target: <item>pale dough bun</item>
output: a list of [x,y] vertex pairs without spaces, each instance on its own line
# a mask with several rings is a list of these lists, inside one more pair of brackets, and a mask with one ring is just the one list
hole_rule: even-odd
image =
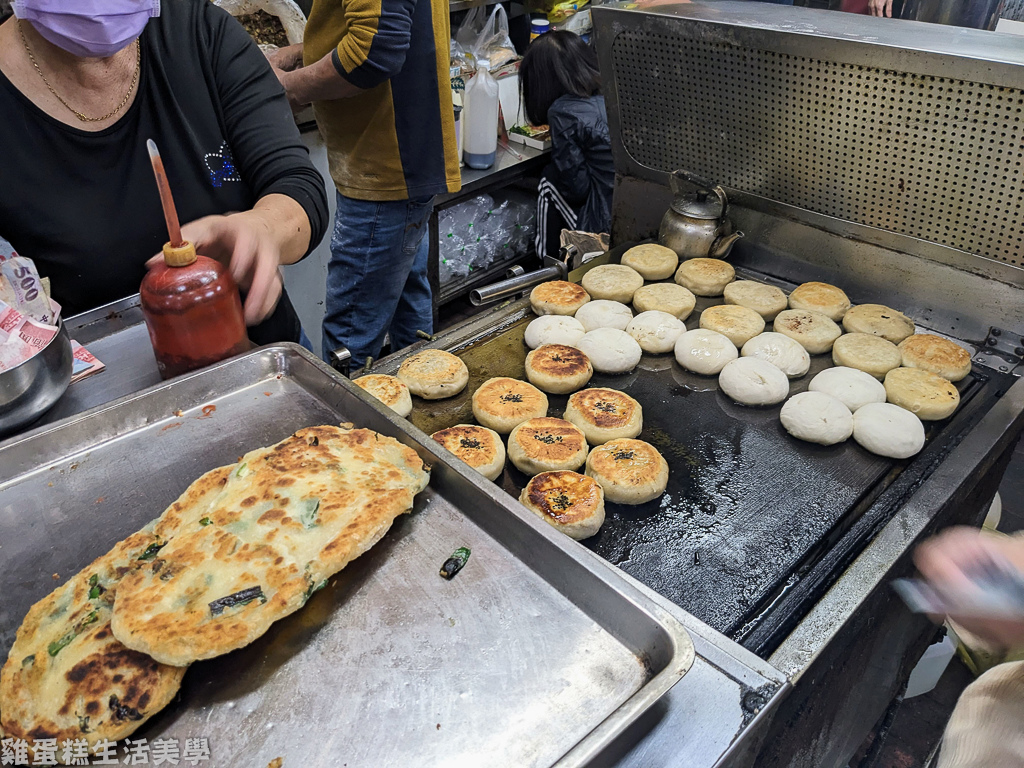
[[548,417],[529,419],[514,428],[508,437],[508,455],[513,464],[522,472],[531,476],[541,472],[561,470],[576,470],[584,464],[589,450],[584,434],[577,426],[563,419]]
[[851,307],[851,303],[844,291],[833,285],[821,282],[807,282],[794,289],[789,296],[789,306],[793,309],[813,310],[826,315],[834,321],[839,322]]
[[491,429],[476,425],[461,424],[432,433],[431,437],[459,459],[477,471],[489,480],[496,480],[501,474],[505,466],[506,450],[500,436]]
[[578,309],[591,300],[585,289],[580,285],[566,281],[559,280],[542,283],[533,288],[530,295],[531,308],[538,315],[574,315]]
[[695,329],[684,333],[677,340],[674,351],[677,362],[686,370],[703,375],[716,375],[730,362],[736,359],[739,355],[737,348],[727,337],[717,332],[701,329]]
[[412,402],[409,389],[405,383],[393,376],[381,374],[369,374],[353,380],[355,384],[390,408],[402,417],[408,417],[412,410]]
[[902,366],[928,371],[956,383],[966,377],[971,372],[971,357],[967,350],[952,341],[930,334],[915,334],[902,341],[898,347],[901,354]]
[[850,333],[867,333],[881,337],[897,345],[915,332],[915,326],[912,320],[900,312],[884,305],[874,304],[865,304],[856,306],[847,311],[843,319],[843,328]]
[[958,407],[960,399],[956,386],[946,379],[931,372],[918,369],[901,367],[891,371],[885,376],[884,385],[888,401],[893,404],[904,408],[915,414],[923,421],[936,421],[949,417]]
[[552,315],[539,317],[529,323],[524,333],[524,340],[527,346],[534,349],[546,344],[559,344],[573,346],[585,335],[586,330],[580,321],[573,317]]
[[564,414],[564,418],[582,430],[588,442],[592,445],[599,445],[614,439],[636,437],[642,430],[642,408],[636,400],[621,391],[604,388],[588,388],[570,396]]
[[411,393],[428,400],[446,398],[456,395],[465,388],[469,380],[468,368],[462,360],[453,354],[438,349],[425,349],[410,356],[401,364],[396,377],[406,384]]
[[796,340],[811,354],[821,354],[829,351],[835,342],[842,334],[842,329],[830,318],[822,313],[810,310],[787,310],[780,313],[776,318],[773,325],[773,330]]
[[589,332],[575,345],[587,355],[596,371],[609,374],[629,373],[638,364],[642,356],[642,349],[633,337],[624,331],[611,328],[600,328]]
[[585,353],[574,347],[564,345],[548,344],[530,352],[527,356],[525,365],[527,378],[531,383],[547,393],[556,394],[568,394],[586,386],[593,374],[593,366]]
[[780,369],[768,362],[752,357],[743,357],[728,363],[722,370],[719,376],[719,385],[722,391],[737,403],[750,406],[764,406],[773,405],[783,401],[789,394],[789,379]]
[[896,345],[880,337],[865,333],[846,333],[836,340],[832,350],[832,357],[835,365],[858,369],[878,379],[882,379],[888,371],[901,366],[901,354]]
[[864,448],[874,454],[897,459],[906,459],[916,454],[923,448],[925,441],[925,432],[923,424],[919,418],[909,411],[889,403],[870,403],[855,411],[853,418],[853,439]]
[[763,332],[765,325],[765,321],[757,312],[744,306],[732,305],[716,305],[702,311],[699,322],[700,328],[717,332],[725,336],[738,348],[754,337]]
[[675,282],[699,296],[713,297],[723,295],[725,286],[735,279],[735,270],[730,264],[722,260],[710,258],[695,258],[681,262],[675,276]]
[[868,403],[881,403],[886,401],[887,395],[883,384],[866,372],[850,367],[841,366],[823,370],[811,379],[808,387],[810,391],[822,392],[836,398],[846,406],[851,412],[855,412]]
[[592,301],[580,309],[575,317],[582,325],[586,333],[601,328],[612,328],[623,331],[633,317],[632,312],[629,307],[618,301],[600,299]]
[[547,416],[548,402],[546,395],[532,384],[507,377],[497,377],[485,381],[472,395],[472,407],[474,416],[481,424],[502,434],[507,434],[517,425],[531,418]]
[[574,539],[579,540],[595,535],[605,520],[604,493],[602,488],[593,478],[570,471],[543,472],[532,478],[522,491],[519,500],[525,507],[554,527]]
[[766,332],[752,338],[743,345],[741,355],[745,357],[752,357],[764,360],[777,367],[790,378],[798,378],[803,376],[808,372],[810,365],[810,357],[807,351],[795,340],[782,334],[771,332]]
[[662,311],[684,320],[691,314],[695,306],[696,298],[692,292],[680,285],[673,283],[656,283],[643,286],[635,292],[633,299],[633,307],[639,313],[650,311]]
[[791,435],[799,439],[824,445],[833,445],[847,440],[853,434],[853,414],[841,401],[825,393],[816,391],[807,391],[793,396],[783,406],[780,413],[780,419],[783,426]]
[[644,279],[636,270],[621,264],[605,264],[593,268],[584,275],[581,282],[583,287],[593,299],[603,299],[625,303],[630,303],[636,290],[643,285]]
[[724,299],[726,304],[737,305],[746,307],[758,313],[764,320],[769,321],[774,319],[778,313],[786,309],[788,305],[788,300],[784,292],[778,287],[752,281],[741,280],[729,283],[724,289]]
[[642,504],[658,497],[666,490],[669,473],[668,464],[656,449],[644,441],[633,439],[616,439],[594,448],[586,459],[586,474],[594,478],[604,490],[606,501],[631,505]]
[[626,332],[636,340],[643,351],[655,354],[662,354],[672,351],[678,338],[686,329],[684,323],[674,316],[665,312],[653,310],[636,315],[626,328]]
[[673,275],[679,263],[678,255],[671,249],[658,244],[648,243],[631,248],[621,257],[621,264],[630,267],[640,274],[646,280],[653,281],[667,279]]

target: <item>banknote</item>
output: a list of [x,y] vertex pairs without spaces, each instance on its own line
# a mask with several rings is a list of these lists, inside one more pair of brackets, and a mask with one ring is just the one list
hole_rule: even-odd
[[55,324],[56,318],[37,270],[31,259],[15,256],[0,262],[0,273],[13,290],[15,299],[15,306],[23,313],[44,324]]

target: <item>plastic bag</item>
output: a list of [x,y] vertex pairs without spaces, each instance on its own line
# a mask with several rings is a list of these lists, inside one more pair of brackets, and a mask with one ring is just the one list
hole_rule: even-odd
[[224,9],[233,16],[243,16],[260,10],[279,19],[287,37],[289,44],[297,44],[303,42],[306,19],[305,15],[296,3],[292,0],[211,0],[213,4]]
[[456,34],[456,41],[473,61],[473,67],[479,60],[487,60],[489,69],[493,72],[516,57],[516,51],[509,37],[508,19],[504,6],[496,5],[488,17],[485,5],[471,8]]

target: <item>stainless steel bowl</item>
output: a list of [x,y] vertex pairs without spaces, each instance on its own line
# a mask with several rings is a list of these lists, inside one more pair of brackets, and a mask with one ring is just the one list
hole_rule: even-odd
[[58,401],[67,389],[72,375],[73,360],[70,337],[62,321],[57,334],[39,353],[14,368],[0,373],[0,437],[7,436],[36,420]]

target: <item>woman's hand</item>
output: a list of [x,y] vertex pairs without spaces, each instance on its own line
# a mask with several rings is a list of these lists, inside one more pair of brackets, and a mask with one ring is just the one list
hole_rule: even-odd
[[892,18],[892,12],[893,0],[869,0],[868,6],[870,14],[874,16]]
[[[954,527],[919,545],[914,554],[914,561],[921,574],[940,592],[944,589],[973,590],[977,587],[968,574],[994,559],[1004,560],[1024,574],[1024,539],[1017,537],[999,537],[986,534],[977,529],[964,527]],[[982,639],[1008,649],[1024,646],[1024,617],[1021,621],[957,616],[948,617]]]
[[[217,260],[230,268],[234,280],[245,294],[244,313],[246,325],[256,325],[271,315],[284,289],[279,266],[296,262],[305,252],[309,246],[310,226],[304,209],[289,196],[272,194],[260,199],[252,210],[239,213],[203,217],[182,227],[182,237],[194,245],[198,253]],[[152,264],[163,256],[157,255],[147,263]]]

